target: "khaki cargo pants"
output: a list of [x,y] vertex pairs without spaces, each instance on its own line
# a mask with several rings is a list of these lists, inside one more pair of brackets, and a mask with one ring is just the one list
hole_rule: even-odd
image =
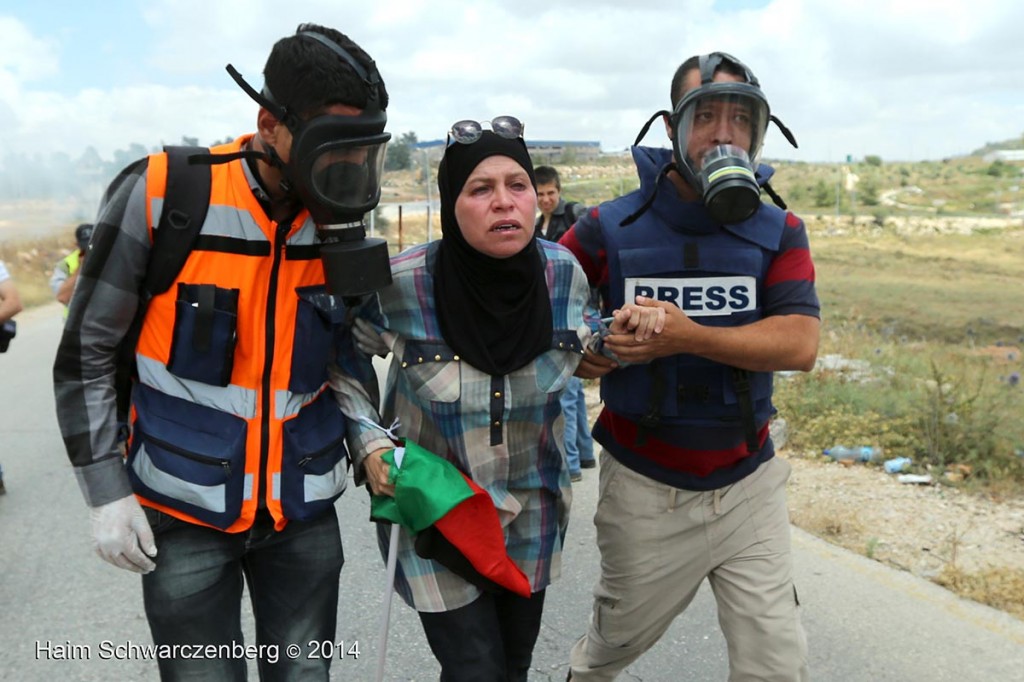
[[708,579],[717,603],[719,621],[728,646],[731,682],[808,681],[807,648],[792,577],[790,530],[784,490],[791,466],[777,457],[766,462],[745,479],[715,491],[699,492],[682,490],[661,484],[620,464],[606,451],[600,453],[600,494],[595,520],[603,574],[594,591],[595,600],[588,632],[571,649],[570,660],[573,682],[609,681],[659,640],[675,618],[687,608],[704,579]]

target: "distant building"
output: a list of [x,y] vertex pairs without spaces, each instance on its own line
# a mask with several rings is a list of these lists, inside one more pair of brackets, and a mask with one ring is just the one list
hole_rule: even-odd
[[571,161],[586,161],[596,159],[600,154],[600,143],[595,141],[533,140],[535,141],[527,141],[527,147],[535,163],[545,163]]
[[982,159],[988,162],[993,162],[998,160],[1003,161],[1024,161],[1024,149],[1006,149],[1002,150],[997,150],[984,155]]
[[[596,160],[601,153],[600,143],[596,141],[538,140],[527,140],[527,147],[535,164],[546,164],[573,161],[571,162]],[[445,141],[439,139],[430,141],[419,142],[412,146],[417,150],[425,150],[432,163],[439,160],[443,152]]]

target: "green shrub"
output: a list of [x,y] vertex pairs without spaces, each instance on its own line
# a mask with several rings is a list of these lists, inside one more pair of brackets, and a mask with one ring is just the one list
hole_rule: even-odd
[[1024,457],[1020,454],[1024,438],[1024,428],[1019,417],[1024,409],[1024,388],[1019,381],[993,370],[988,359],[972,357],[964,349],[958,350],[936,343],[915,343],[912,350],[905,339],[882,340],[877,334],[838,326],[826,335],[828,350],[847,358],[870,359],[864,371],[851,372],[819,370],[777,379],[775,403],[788,425],[788,447],[800,452],[820,454],[823,449],[837,444],[882,446],[885,458],[910,456],[915,472],[931,471],[938,480],[950,464],[967,465],[971,473],[970,480],[980,485],[996,484],[1019,489],[1024,485]]

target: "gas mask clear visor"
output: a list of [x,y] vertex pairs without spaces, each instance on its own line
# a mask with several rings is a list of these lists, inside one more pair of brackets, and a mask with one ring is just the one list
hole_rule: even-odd
[[383,111],[363,111],[357,116],[327,115],[317,116],[294,126],[290,158],[285,170],[296,192],[317,226],[321,241],[320,252],[329,291],[336,294],[358,296],[380,289],[391,281],[387,243],[381,238],[366,238],[364,216],[375,208],[379,201],[386,146],[391,134],[383,132],[386,116]]
[[382,112],[377,116],[365,113],[358,116],[322,115],[306,121],[295,131],[290,154],[291,179],[303,203],[309,210],[315,222],[321,226],[356,220],[378,204],[387,142],[391,135],[382,131],[386,120]]
[[713,218],[722,223],[735,223],[747,219],[756,211],[760,201],[760,191],[755,175],[770,115],[767,100],[759,88],[748,83],[718,80],[693,89],[682,98],[670,118],[673,136],[673,149],[678,168],[690,184],[700,193]]

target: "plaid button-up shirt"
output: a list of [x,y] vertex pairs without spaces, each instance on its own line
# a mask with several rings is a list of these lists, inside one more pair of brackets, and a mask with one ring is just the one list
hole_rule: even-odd
[[[519,370],[503,376],[491,376],[460,360],[441,336],[433,292],[432,267],[436,259],[437,243],[415,247],[392,259],[393,284],[378,293],[379,310],[366,309],[362,315],[373,322],[372,331],[392,355],[383,404],[383,423],[399,419],[398,434],[449,460],[491,495],[504,528],[508,553],[529,578],[534,592],[545,588],[560,572],[560,554],[572,498],[565,456],[559,395],[582,357],[584,347],[597,323],[597,311],[588,307],[589,288],[582,269],[568,251],[555,243],[537,242],[544,262],[553,315],[553,335],[550,349]],[[410,534],[401,529],[395,589],[418,611],[436,612],[456,609],[475,600],[481,591],[433,561],[417,557]],[[339,396],[346,395],[354,374],[373,377],[364,369],[350,373],[334,373],[332,380]],[[368,441],[380,433],[368,425],[351,425]],[[387,548],[391,528],[383,524],[378,528],[382,552]],[[358,448],[352,454],[358,466],[370,450]]]

